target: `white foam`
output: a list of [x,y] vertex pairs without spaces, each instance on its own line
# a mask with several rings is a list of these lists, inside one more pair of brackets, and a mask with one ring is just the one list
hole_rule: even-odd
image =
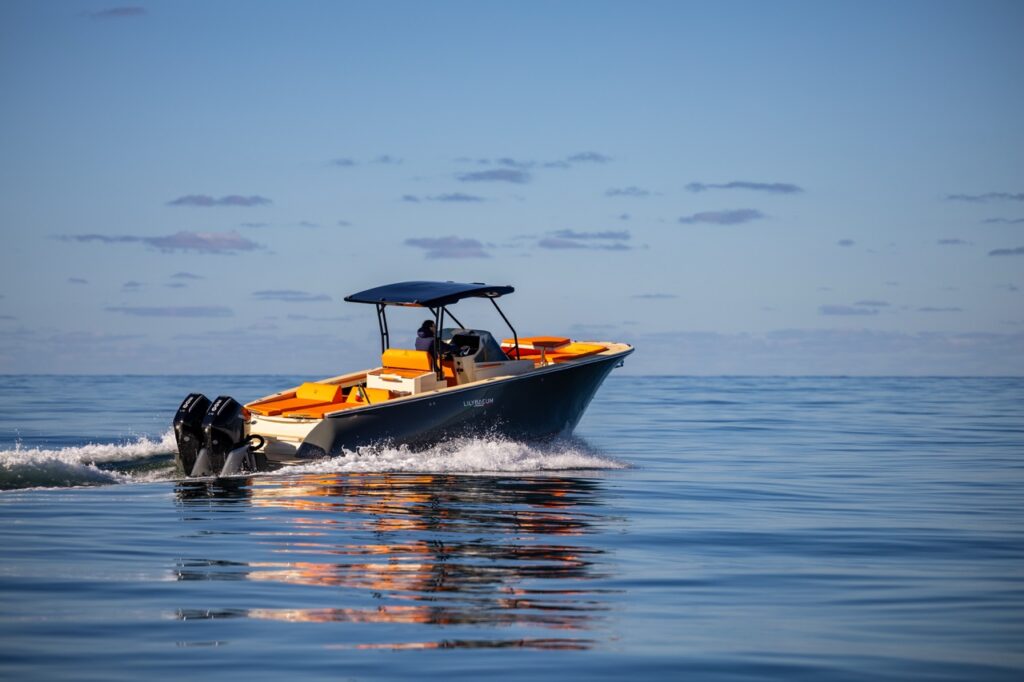
[[[496,438],[452,440],[418,452],[405,447],[363,447],[340,456],[287,467],[263,475],[276,476],[298,473],[370,473],[393,472],[482,474],[487,473],[523,473],[628,468],[626,464],[589,452],[577,442],[566,441],[544,444],[531,444]],[[42,487],[71,487],[173,479],[177,475],[172,463],[155,467],[146,459],[175,454],[176,446],[173,431],[169,430],[158,440],[143,438],[121,444],[92,444],[53,449],[15,447],[11,450],[0,450],[0,490]]]
[[[158,441],[143,437],[129,442],[117,444],[91,444],[53,449],[16,447],[11,450],[0,450],[0,489],[35,487],[64,487],[80,485],[96,485],[141,480],[151,480],[155,477],[153,471],[147,471],[141,475],[126,471],[101,469],[98,464],[124,464],[139,463],[155,456],[172,454],[177,450],[173,432],[169,429]],[[157,477],[163,477],[166,472],[162,470]]]
[[498,439],[460,439],[443,443],[423,451],[413,451],[406,447],[367,447],[335,457],[281,469],[277,474],[306,473],[387,472],[444,473],[467,473],[536,472],[628,468],[625,464],[587,452],[576,444],[563,442],[541,445]]

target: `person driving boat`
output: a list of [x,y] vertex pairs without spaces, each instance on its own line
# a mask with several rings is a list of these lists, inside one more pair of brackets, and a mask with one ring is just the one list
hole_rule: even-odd
[[[435,353],[435,343],[436,329],[434,320],[426,319],[417,332],[417,338],[415,344],[415,349],[419,351],[427,351],[431,353]],[[439,346],[440,355],[444,356],[452,351],[452,346],[444,341],[440,341]]]

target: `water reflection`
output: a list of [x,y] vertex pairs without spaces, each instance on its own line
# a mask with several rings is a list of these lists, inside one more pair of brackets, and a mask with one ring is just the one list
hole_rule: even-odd
[[[372,628],[349,633],[349,641],[331,645],[344,648],[589,648],[595,641],[589,637],[533,636],[554,630],[580,632],[599,628],[613,591],[601,587],[611,568],[604,550],[587,545],[587,536],[619,522],[601,513],[601,481],[563,476],[539,476],[516,479],[475,476],[376,473],[317,475],[177,485],[177,498],[192,538],[243,533],[249,541],[233,543],[244,556],[227,556],[226,538],[220,537],[215,558],[181,558],[174,569],[179,581],[245,581],[265,584],[274,607],[263,604],[231,609],[181,609],[174,615],[181,620],[244,618],[283,622],[409,625],[408,641],[374,642]],[[515,637],[424,637],[423,626],[460,627],[460,634],[485,634],[495,628],[524,630]],[[322,587],[331,591],[313,593],[289,587]]]

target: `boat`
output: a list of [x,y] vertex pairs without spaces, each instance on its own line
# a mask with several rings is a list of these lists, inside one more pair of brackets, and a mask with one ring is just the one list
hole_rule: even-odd
[[[176,463],[184,477],[229,476],[278,468],[351,453],[364,446],[385,445],[424,449],[447,439],[465,437],[501,437],[518,440],[541,440],[571,434],[605,377],[635,350],[629,344],[605,341],[577,341],[564,336],[534,336],[520,338],[496,300],[515,291],[512,286],[454,282],[414,281],[383,285],[347,296],[345,302],[375,305],[381,343],[381,365],[303,384],[243,404],[228,395],[211,400],[198,392],[186,396],[172,422],[177,444]],[[438,332],[428,350],[391,347],[387,313],[392,307],[429,309]],[[465,326],[448,308],[467,299],[488,299],[512,334],[499,341],[487,330]],[[445,328],[446,320],[458,326]]]

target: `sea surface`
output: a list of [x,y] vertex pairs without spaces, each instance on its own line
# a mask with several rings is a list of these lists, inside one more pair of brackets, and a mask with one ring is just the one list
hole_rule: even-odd
[[614,374],[601,389],[572,439],[544,445],[484,439],[452,442],[421,453],[391,448],[366,449],[291,471],[205,483],[176,481],[169,421],[183,396],[192,390],[250,400],[310,377],[0,376],[0,680],[376,679],[529,680],[1024,680],[1024,378],[737,378],[643,377]]

